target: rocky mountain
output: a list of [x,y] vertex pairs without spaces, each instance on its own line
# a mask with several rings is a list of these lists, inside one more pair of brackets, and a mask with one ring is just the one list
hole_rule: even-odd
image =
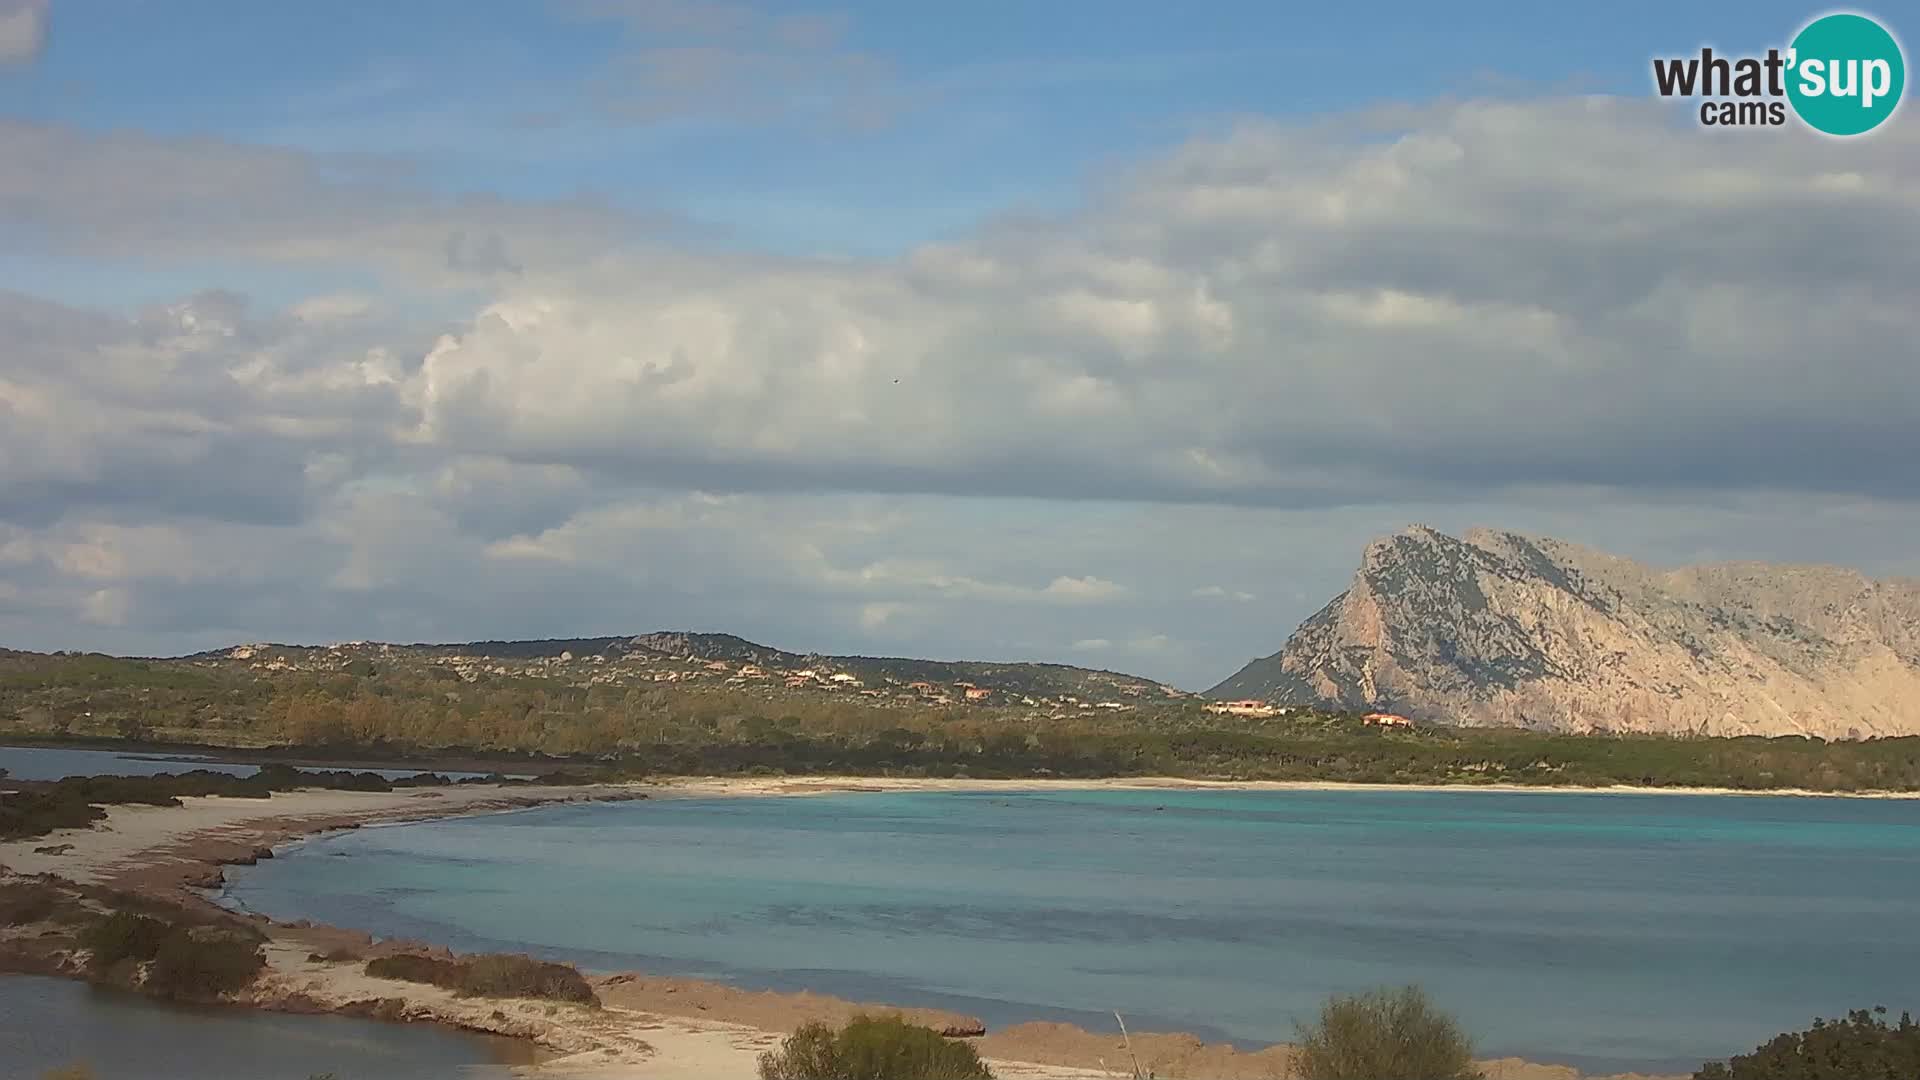
[[1808,735],[1839,739],[1920,733],[1920,581],[1876,581],[1842,568],[1735,563],[1660,570],[1562,541],[1477,529],[1458,539],[1418,526],[1371,543],[1349,588],[1301,625],[1278,654],[1255,661],[1210,691],[1209,696],[1384,709],[1431,721],[1581,732],[1636,731],[1722,735]]

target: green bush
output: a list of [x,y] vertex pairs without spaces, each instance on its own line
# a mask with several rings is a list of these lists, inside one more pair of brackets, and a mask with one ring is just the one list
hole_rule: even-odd
[[147,988],[160,996],[186,1000],[219,998],[243,989],[254,981],[265,966],[265,954],[252,942],[225,933],[199,934],[185,927],[177,927],[169,931],[161,943],[147,977]]
[[1783,1033],[1746,1055],[1736,1055],[1726,1062],[1709,1062],[1693,1075],[1696,1080],[1909,1080],[1920,1075],[1920,1026],[1904,1011],[1894,1026],[1882,1019],[1887,1010],[1878,1006],[1871,1010],[1853,1010],[1841,1021],[1816,1020],[1806,1032]]
[[900,1018],[860,1016],[838,1031],[821,1022],[807,1023],[784,1041],[780,1050],[763,1054],[759,1060],[760,1080],[992,1080],[992,1074],[972,1046],[945,1038],[930,1028],[910,1024]]
[[446,961],[417,955],[397,955],[369,960],[365,970],[369,976],[436,985],[466,996],[535,998],[598,1005],[598,997],[580,971],[569,965],[541,961],[524,955],[486,954]]
[[495,997],[520,997],[597,1004],[598,998],[591,986],[576,968],[563,964],[539,961],[527,956],[490,954],[469,958],[463,965],[458,992],[467,995]]
[[155,958],[170,929],[167,923],[157,919],[118,910],[102,918],[85,929],[78,935],[78,943],[90,953],[89,967],[96,972],[101,972],[124,960],[146,961]]
[[456,988],[458,981],[458,965],[453,962],[417,955],[403,954],[376,958],[367,962],[365,972],[372,977],[435,985],[451,989]]
[[1354,996],[1337,995],[1327,1001],[1316,1024],[1300,1031],[1296,1069],[1302,1080],[1481,1080],[1483,1074],[1473,1064],[1471,1043],[1452,1018],[1437,1010],[1419,988],[1410,986],[1395,990],[1377,990]]

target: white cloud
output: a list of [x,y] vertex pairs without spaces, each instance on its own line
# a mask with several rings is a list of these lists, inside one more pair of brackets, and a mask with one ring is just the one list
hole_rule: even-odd
[[859,623],[862,629],[872,632],[879,631],[885,628],[899,616],[913,610],[912,606],[896,602],[875,602],[861,605],[859,609]]
[[[694,485],[1199,500],[1295,505],[1554,483],[1920,493],[1909,470],[1890,467],[1920,453],[1900,403],[1920,392],[1907,344],[1919,327],[1898,285],[1920,269],[1920,198],[1896,182],[1920,163],[1920,139],[1895,134],[1853,151],[1858,184],[1834,186],[1825,142],[1705,139],[1641,103],[1572,100],[1522,104],[1479,102],[1409,113],[1400,138],[1348,140],[1280,125],[1252,125],[1181,149],[1075,213],[924,250],[898,263],[814,263],[651,253],[596,263],[592,278],[562,273],[516,284],[431,351],[407,389],[420,443],[532,461],[581,463]],[[1781,453],[1783,424],[1834,456]],[[1829,266],[1821,253],[1831,241],[1867,254]],[[1831,357],[1815,378],[1804,356]]]
[[105,626],[119,627],[127,622],[132,606],[130,594],[123,588],[103,588],[87,594],[80,608],[80,616],[84,621]]
[[31,63],[37,58],[45,42],[49,12],[49,0],[0,0],[0,68]]
[[1125,589],[1116,583],[1090,576],[1078,577],[1063,576],[1054,578],[1043,591],[1044,595],[1072,602],[1091,602],[1111,599],[1124,593]]
[[1711,140],[1636,102],[1472,102],[1401,110],[1362,134],[1253,122],[1145,162],[1071,211],[986,227],[895,259],[825,262],[663,246],[644,218],[598,206],[434,197],[386,171],[277,150],[0,123],[0,205],[33,251],[269,267],[348,266],[381,280],[378,300],[326,288],[278,308],[210,292],[138,313],[94,311],[0,293],[0,582],[9,592],[0,639],[47,646],[114,642],[151,652],[246,638],[470,637],[619,632],[698,625],[810,648],[1012,658],[1096,653],[1198,686],[1279,645],[1294,623],[1342,586],[1365,539],[1415,519],[1536,529],[1664,560],[1721,554],[1834,559],[1910,573],[1920,502],[1916,310],[1908,286],[1920,273],[1920,129],[1898,128],[1846,147],[1789,133]]
[[1231,590],[1219,585],[1209,585],[1196,588],[1190,593],[1193,597],[1203,599],[1231,599],[1243,603],[1253,601],[1257,596],[1250,592],[1238,590]]

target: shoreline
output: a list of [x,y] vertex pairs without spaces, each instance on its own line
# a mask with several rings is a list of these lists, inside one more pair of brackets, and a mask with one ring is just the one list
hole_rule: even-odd
[[[579,786],[688,790],[704,795],[777,795],[867,791],[1150,790],[1494,792],[1508,794],[1661,795],[1855,799],[1901,801],[1920,800],[1920,790],[1877,789],[1830,791],[1791,787],[1752,789],[1709,785],[1657,786],[1628,784],[1586,785],[1527,784],[1510,782],[1375,782],[1316,780],[1219,779],[1172,776],[1053,777],[974,778],[970,777],[912,777],[848,774],[788,774],[753,776],[727,774],[642,777]],[[0,749],[54,749],[121,754],[142,759],[190,764],[195,757],[218,763],[259,765],[278,762],[304,768],[433,772],[503,773],[509,765],[522,774],[582,767],[583,762],[556,758],[490,758],[455,754],[444,757],[335,757],[290,753],[294,748],[282,746],[241,747],[73,738],[45,739],[18,736],[0,740]]]
[[1443,783],[1381,783],[1303,780],[1218,780],[1177,777],[1049,778],[1015,778],[1011,779],[797,775],[749,777],[665,777],[637,781],[650,789],[702,796],[797,796],[834,793],[936,791],[967,792],[1136,790],[1145,791],[1391,792],[1447,793],[1480,792],[1507,794],[1822,798],[1903,801],[1920,800],[1920,791],[1889,791],[1827,792],[1801,788],[1751,790],[1719,787],[1661,787],[1630,785],[1601,786]]
[[[309,790],[277,793],[268,800],[192,797],[182,807],[114,806],[96,826],[0,844],[0,867],[13,874],[48,874],[84,886],[102,886],[214,909],[266,932],[268,968],[235,1005],[283,1012],[334,1013],[442,1025],[527,1040],[550,1055],[538,1065],[516,1067],[515,1075],[596,1080],[753,1080],[758,1053],[774,1048],[798,1024],[817,1019],[838,1022],[858,1012],[891,1012],[956,1033],[985,1032],[971,1040],[999,1076],[1011,1080],[1107,1080],[1128,1075],[1120,1036],[1041,1020],[987,1032],[977,1020],[944,1011],[858,1003],[806,992],[751,991],[708,981],[625,973],[589,976],[605,1007],[593,1010],[548,1002],[459,997],[437,987],[368,977],[364,958],[401,953],[450,955],[431,943],[376,939],[361,931],[296,921],[284,923],[220,906],[203,891],[224,884],[223,867],[272,856],[272,849],[343,829],[512,812],[547,805],[670,797],[749,797],[887,791],[1206,790],[1350,790],[1383,785],[1208,781],[1160,778],[1101,780],[921,780],[849,777],[691,778],[558,788],[475,785],[462,789],[401,789],[383,794]],[[1143,1065],[1163,1075],[1203,1080],[1259,1080],[1282,1074],[1292,1051],[1283,1043],[1247,1052],[1182,1033],[1133,1033],[1132,1044]],[[1583,1074],[1568,1066],[1499,1058],[1481,1062],[1489,1080],[1582,1080]],[[66,846],[61,855],[33,851]]]

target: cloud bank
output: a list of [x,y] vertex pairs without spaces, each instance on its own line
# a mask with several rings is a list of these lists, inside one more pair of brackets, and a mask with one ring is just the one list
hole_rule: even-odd
[[[1889,527],[1910,521],[1920,488],[1920,319],[1911,300],[1920,263],[1920,142],[1910,125],[1846,145],[1787,133],[1714,138],[1638,101],[1570,99],[1444,102],[1310,124],[1248,122],[1138,163],[1066,212],[990,222],[963,238],[883,260],[811,261],[712,249],[672,220],[589,203],[436,197],[390,165],[210,142],[0,123],[0,246],[12,255],[353,270],[379,287],[272,304],[217,286],[141,311],[0,294],[0,630],[24,645],[108,641],[173,652],[226,636],[457,637],[635,631],[698,622],[799,646],[1096,657],[1199,685],[1264,651],[1339,586],[1367,532],[1476,506],[1508,523],[1571,522],[1574,537],[1660,558],[1728,551],[1911,567],[1892,540],[1809,552],[1787,525],[1817,507]],[[1604,505],[1659,529],[1566,515]],[[756,24],[732,34],[798,34],[807,28]],[[1776,535],[1699,533],[1701,521]]]

